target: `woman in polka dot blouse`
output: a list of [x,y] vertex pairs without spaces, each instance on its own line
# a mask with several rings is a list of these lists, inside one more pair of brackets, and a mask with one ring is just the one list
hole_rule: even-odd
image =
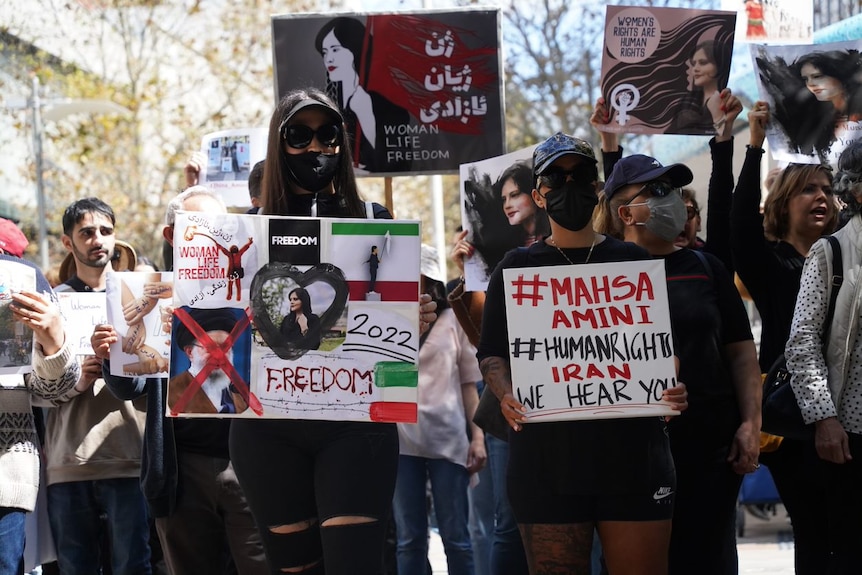
[[[770,117],[768,103],[758,101],[749,112],[750,141],[734,195],[731,210],[731,249],[736,271],[752,297],[762,320],[759,361],[762,372],[766,372],[784,350],[790,330],[803,264],[811,246],[823,235],[833,232],[837,218],[837,208],[833,196],[831,170],[819,165],[791,164],[779,173],[771,185],[761,215],[761,164],[764,152],[765,129]],[[830,560],[828,538],[824,526],[827,521],[823,498],[824,487],[815,469],[817,458],[812,442],[784,439],[777,451],[761,454],[760,461],[769,467],[784,505],[792,520],[796,575],[821,575],[825,564]]]
[[[862,194],[862,142],[854,142],[840,155],[836,183],[836,192],[852,216],[844,227],[834,234],[841,247],[843,264],[843,282],[839,288],[832,326],[824,326],[830,294],[832,254],[826,239],[814,243],[804,266],[790,334],[786,349],[788,367],[792,374],[791,384],[805,422],[815,424],[814,444],[819,461],[817,465],[826,486],[826,500],[820,503],[828,510],[828,525],[821,526],[829,535],[832,565],[822,567],[824,572],[845,574],[858,573],[862,562],[862,422],[862,341],[858,337],[862,299],[862,281],[858,278],[862,267],[862,217],[860,213]],[[823,336],[826,327],[826,345],[824,353]]]

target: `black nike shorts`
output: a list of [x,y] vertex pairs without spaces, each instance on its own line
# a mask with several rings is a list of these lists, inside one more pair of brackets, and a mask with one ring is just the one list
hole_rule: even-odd
[[565,524],[604,521],[639,521],[666,520],[672,517],[676,486],[675,470],[663,418],[637,418],[525,424],[520,432],[509,431],[510,454],[507,474],[509,499],[518,523],[531,524]]

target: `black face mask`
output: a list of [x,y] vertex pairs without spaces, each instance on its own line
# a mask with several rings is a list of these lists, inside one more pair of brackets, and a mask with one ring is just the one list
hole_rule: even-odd
[[598,201],[594,182],[578,181],[571,180],[565,183],[563,187],[552,189],[545,194],[546,208],[549,217],[562,227],[572,231],[582,230],[590,221]]
[[300,154],[285,154],[289,177],[302,189],[311,192],[317,192],[329,186],[333,179],[338,168],[339,156],[335,154],[324,154],[317,152],[307,152]]

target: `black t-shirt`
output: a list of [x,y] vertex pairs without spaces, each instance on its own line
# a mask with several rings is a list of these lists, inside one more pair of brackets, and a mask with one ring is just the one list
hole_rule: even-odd
[[[554,460],[561,458],[604,469],[593,468],[581,478],[578,489],[597,480],[606,481],[605,471],[610,468],[598,463],[607,459],[611,453],[630,467],[643,471],[647,468],[633,462],[642,463],[657,430],[664,427],[664,419],[657,417],[642,417],[607,420],[582,420],[534,424],[536,428],[522,437],[533,438],[538,442],[557,441],[554,434],[571,432],[560,431],[575,426],[579,437],[584,437],[586,441],[567,441],[564,446],[549,447],[557,454],[548,457]],[[482,327],[477,356],[481,360],[487,357],[500,357],[508,359],[508,345],[509,339],[505,307],[503,269],[512,268],[571,265],[556,248],[545,243],[544,239],[527,248],[521,248],[508,252],[492,274],[487,288]],[[651,259],[649,253],[637,245],[606,236],[604,241],[595,245],[588,263],[603,263]],[[591,248],[563,249],[566,256],[573,262],[584,263]],[[545,461],[553,469],[568,465],[565,461],[553,462]],[[514,441],[522,441],[520,436]]]
[[176,448],[178,452],[186,452],[220,458],[229,459],[228,443],[231,420],[219,418],[174,418],[172,421]]
[[728,344],[752,339],[748,316],[730,275],[722,263],[711,254],[703,253],[710,265],[710,271],[691,250],[681,249],[664,257],[675,354],[680,358],[679,380],[687,385],[689,408],[669,424],[673,443],[693,441],[700,444],[705,441],[704,433],[712,437],[714,446],[726,445],[732,438],[740,421],[739,408],[724,347]]
[[[506,318],[503,269],[512,268],[571,265],[555,247],[548,245],[543,238],[528,248],[521,248],[508,252],[497,266],[489,280],[484,308],[481,335],[477,353],[478,360],[493,356],[508,358],[508,344],[509,338]],[[621,241],[606,235],[603,241],[595,245],[588,263],[601,263],[651,259],[647,251],[634,244]],[[572,262],[584,263],[590,251],[589,247],[562,250]]]

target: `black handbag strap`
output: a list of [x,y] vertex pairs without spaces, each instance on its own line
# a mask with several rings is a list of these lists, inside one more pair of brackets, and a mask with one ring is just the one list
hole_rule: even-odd
[[843,282],[843,271],[842,250],[838,239],[831,235],[826,237],[831,247],[832,253],[832,271],[830,287],[830,294],[826,317],[823,330],[823,345],[825,351],[828,335],[834,314],[838,293]]

